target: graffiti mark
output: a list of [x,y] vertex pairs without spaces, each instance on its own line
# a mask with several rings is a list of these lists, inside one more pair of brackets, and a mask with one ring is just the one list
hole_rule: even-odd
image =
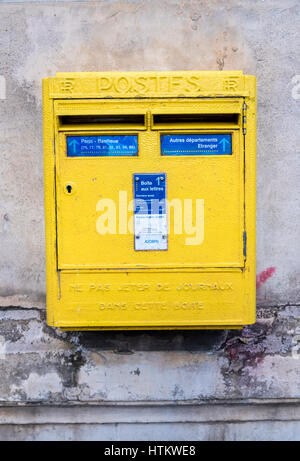
[[256,288],[258,289],[275,273],[276,269],[276,267],[271,266],[258,274],[256,278]]

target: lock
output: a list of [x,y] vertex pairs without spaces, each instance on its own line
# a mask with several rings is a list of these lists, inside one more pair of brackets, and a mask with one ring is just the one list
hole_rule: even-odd
[[75,183],[71,181],[68,181],[64,183],[63,187],[65,194],[71,196],[69,195],[74,195],[77,191],[77,187]]
[[197,329],[238,328],[255,322],[255,163],[256,141],[256,78],[239,72],[133,72],[59,73],[43,80],[47,301],[47,321],[49,325],[68,330],[152,329]]

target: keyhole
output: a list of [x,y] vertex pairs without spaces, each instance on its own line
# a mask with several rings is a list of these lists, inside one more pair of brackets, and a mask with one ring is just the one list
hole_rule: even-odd
[[66,188],[68,193],[71,193],[72,189],[72,186],[71,185],[67,185]]

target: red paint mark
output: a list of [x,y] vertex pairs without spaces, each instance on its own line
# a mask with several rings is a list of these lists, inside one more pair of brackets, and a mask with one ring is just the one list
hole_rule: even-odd
[[276,270],[276,267],[272,267],[274,266],[270,267],[258,274],[256,278],[256,288],[258,289],[274,274]]

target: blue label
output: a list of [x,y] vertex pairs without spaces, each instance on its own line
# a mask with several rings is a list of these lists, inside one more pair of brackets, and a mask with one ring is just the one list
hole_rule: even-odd
[[231,134],[175,134],[173,135],[161,135],[161,155],[177,156],[184,155],[232,155],[232,143]]
[[122,156],[138,156],[138,135],[127,135],[122,136],[116,135],[101,135],[99,136],[67,136],[67,156],[72,157],[99,157]]
[[134,174],[134,193],[135,207],[134,212],[137,214],[151,215],[166,214],[166,173],[161,173],[159,174]]

